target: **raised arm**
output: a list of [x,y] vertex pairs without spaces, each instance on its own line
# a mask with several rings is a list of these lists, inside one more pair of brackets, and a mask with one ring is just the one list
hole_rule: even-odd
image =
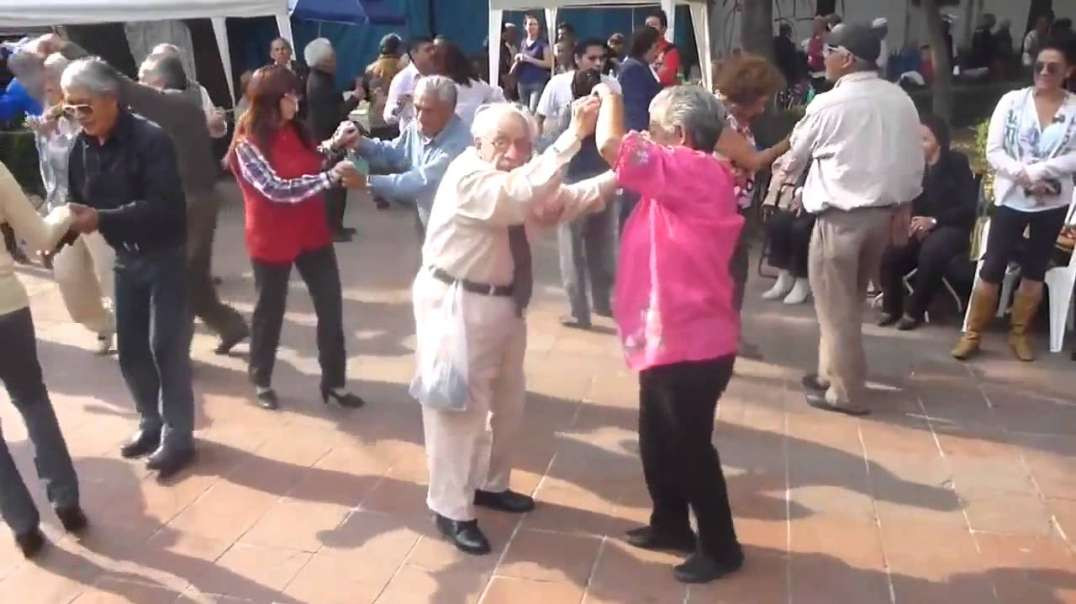
[[743,135],[731,128],[723,128],[715,150],[721,155],[733,162],[736,166],[751,172],[756,172],[768,167],[779,157],[785,154],[790,148],[789,138],[787,137],[777,144],[761,152],[751,145]]
[[335,185],[338,181],[331,170],[289,179],[280,177],[261,153],[255,146],[246,141],[242,141],[236,147],[235,152],[240,176],[269,200],[277,203],[292,204],[303,202]]
[[72,221],[69,209],[66,205],[57,208],[43,218],[39,215],[7,168],[0,162],[0,203],[3,215],[17,235],[28,243],[30,247],[36,250],[47,250],[55,246],[60,239],[68,232]]
[[601,84],[595,87],[595,91],[601,100],[601,105],[596,128],[596,143],[600,154],[610,166],[615,166],[619,156],[621,143],[625,134],[623,96],[613,91],[607,84]]

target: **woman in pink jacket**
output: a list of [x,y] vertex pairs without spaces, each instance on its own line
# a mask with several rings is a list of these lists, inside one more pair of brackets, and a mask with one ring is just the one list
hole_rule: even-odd
[[[639,372],[640,396],[639,440],[644,474],[654,506],[649,525],[629,532],[628,542],[641,548],[681,550],[691,556],[674,570],[680,582],[708,582],[738,569],[744,561],[736,535],[719,457],[711,441],[717,402],[730,380],[737,349],[739,318],[733,304],[733,283],[728,267],[744,221],[737,210],[734,194],[735,180],[729,168],[712,153],[726,124],[724,108],[713,95],[698,87],[678,86],[664,90],[651,102],[649,134],[623,131],[621,98],[602,84],[595,91],[603,99],[596,136],[599,149],[615,170],[620,185],[639,194],[641,199],[624,226],[618,267],[614,313],[629,367]],[[690,526],[689,507],[697,519],[698,537]]]

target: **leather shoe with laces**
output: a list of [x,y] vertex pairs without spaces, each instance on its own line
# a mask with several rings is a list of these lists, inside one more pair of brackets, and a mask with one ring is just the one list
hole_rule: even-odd
[[88,521],[81,507],[77,505],[66,507],[56,508],[55,512],[66,532],[71,533],[79,533],[87,527]]
[[626,531],[626,541],[632,546],[647,550],[680,552],[689,554],[696,551],[696,538],[694,533],[690,531],[680,534],[656,530],[649,525]]
[[190,464],[194,458],[194,451],[193,447],[182,448],[182,449],[169,446],[162,446],[149,457],[146,465],[147,469],[158,471],[158,479],[163,480],[171,477]]
[[26,559],[32,558],[38,554],[45,544],[46,540],[43,534],[36,525],[32,530],[15,536],[15,540],[21,552]]
[[121,453],[122,457],[130,459],[144,456],[152,453],[157,450],[160,445],[160,430],[138,430],[132,437],[121,449]]
[[489,542],[478,526],[477,520],[463,521],[455,521],[436,513],[435,520],[438,530],[455,545],[459,550],[472,555],[487,555],[491,550]]
[[720,561],[700,552],[696,552],[681,564],[674,567],[675,578],[682,583],[706,583],[720,578],[741,568],[744,560],[743,554],[739,552],[725,561]]
[[535,503],[533,498],[510,490],[499,492],[492,492],[479,490],[475,492],[474,504],[480,506],[504,512],[513,513],[523,513],[528,512],[534,509]]

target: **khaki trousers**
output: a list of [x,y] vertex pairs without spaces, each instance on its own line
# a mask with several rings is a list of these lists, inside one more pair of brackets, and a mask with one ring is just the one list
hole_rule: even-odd
[[867,368],[862,339],[862,313],[868,283],[878,272],[882,257],[891,240],[891,226],[894,208],[867,208],[853,211],[830,210],[818,216],[809,248],[809,278],[820,328],[818,373],[823,383],[830,384],[825,398],[832,404],[847,404],[861,397],[865,389]]
[[[517,315],[512,298],[464,293],[463,304],[468,351],[468,374],[470,397],[465,411],[443,411],[423,407],[423,420],[429,475],[428,507],[434,512],[455,521],[475,520],[473,500],[476,489],[498,492],[508,489],[512,463],[512,452],[522,417],[525,398],[525,383],[523,365],[526,342],[526,323]],[[448,286],[433,278],[426,269],[422,269],[415,283],[414,302],[417,329],[422,331],[424,322],[436,320],[438,309],[450,290]]]
[[53,258],[54,275],[66,307],[73,321],[83,325],[89,330],[99,334],[112,334],[115,330],[114,301],[114,269],[115,253],[99,232],[80,235],[72,245],[66,246]]

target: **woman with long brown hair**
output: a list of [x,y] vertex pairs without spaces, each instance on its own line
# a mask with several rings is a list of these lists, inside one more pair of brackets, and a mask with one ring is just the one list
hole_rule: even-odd
[[336,186],[356,187],[360,174],[347,160],[325,168],[325,157],[346,145],[354,134],[336,136],[318,146],[296,118],[301,98],[302,81],[286,67],[272,64],[255,71],[248,90],[251,105],[238,124],[228,159],[243,195],[245,206],[246,241],[253,269],[257,298],[253,315],[249,375],[255,387],[258,405],[269,410],[278,408],[278,398],[270,383],[285,309],[289,275],[295,264],[313,300],[317,321],[317,338],[322,375],[320,392],[322,400],[353,408],[362,406],[364,401],[346,390],[346,358],[342,320],[342,294],[337,262],[325,216],[324,192]]

